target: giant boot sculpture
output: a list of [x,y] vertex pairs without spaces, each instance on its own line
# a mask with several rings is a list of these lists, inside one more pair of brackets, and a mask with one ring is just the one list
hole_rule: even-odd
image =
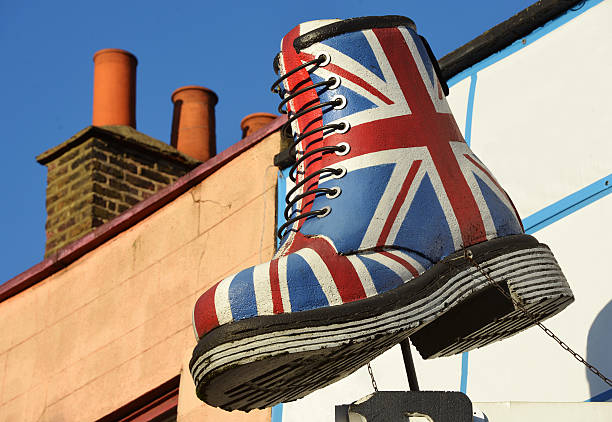
[[[445,87],[437,75],[437,63],[410,19],[398,16],[310,21],[296,27],[284,37],[274,66],[281,77],[275,85],[288,111],[297,161],[290,174],[296,185],[287,193],[286,223],[280,229],[281,245],[273,260],[226,278],[204,293],[195,304],[194,327],[199,340],[190,365],[200,399],[227,410],[267,407],[280,402],[298,399],[347,375],[409,336],[424,358],[463,352],[509,336],[565,308],[574,298],[549,248],[523,232],[522,224],[507,194],[465,143],[445,100]],[[482,272],[486,272],[507,296],[491,285]]]

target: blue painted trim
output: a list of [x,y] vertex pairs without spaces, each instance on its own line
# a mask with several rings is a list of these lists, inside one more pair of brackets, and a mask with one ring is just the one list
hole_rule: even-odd
[[[286,182],[288,175],[289,168],[284,171],[279,171],[277,177],[277,207],[276,211],[277,215],[277,227],[280,227],[285,221],[283,213],[285,206],[285,199],[287,187]],[[283,414],[283,402],[273,407],[271,411],[271,422],[282,422]],[[278,248],[279,244],[279,239],[275,234],[276,247]]]
[[463,354],[462,352],[462,367],[461,372],[460,391],[465,394],[466,394],[467,389],[468,369],[468,360],[469,354],[468,352],[464,352]]
[[283,407],[283,403],[280,403],[272,408],[271,415],[271,422],[282,422]]
[[[564,14],[557,18],[548,22],[541,27],[536,29],[525,37],[516,41],[504,49],[496,53],[477,63],[471,67],[462,71],[447,81],[448,86],[451,87],[471,75],[496,63],[501,60],[527,46],[580,15],[605,0],[587,0],[581,8],[574,10],[569,10]],[[525,44],[522,43],[525,39]]]
[[[288,170],[283,171],[279,171],[277,177],[277,203],[276,207],[277,221],[277,228],[281,226],[285,221],[284,217],[283,212],[285,208],[286,184],[286,178],[288,175]],[[276,246],[278,249],[280,239],[275,234],[275,238]]]
[[465,140],[468,146],[470,146],[471,142],[472,119],[473,113],[475,94],[477,79],[477,72],[471,75],[469,92],[468,97],[466,117],[465,130]]
[[536,232],[580,209],[605,196],[612,193],[612,174],[609,175],[562,199],[523,219],[523,224],[526,233],[531,234]]
[[586,402],[606,402],[612,399],[612,388],[608,390],[603,392],[587,400],[584,401]]

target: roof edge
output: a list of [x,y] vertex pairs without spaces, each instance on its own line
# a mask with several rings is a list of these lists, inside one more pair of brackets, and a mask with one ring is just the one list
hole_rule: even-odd
[[195,166],[202,162],[186,155],[160,140],[151,137],[128,126],[117,125],[97,126],[92,125],[81,130],[67,140],[56,146],[38,155],[36,159],[41,165],[45,165],[57,158],[69,150],[88,140],[92,136],[106,136],[114,142],[122,142],[167,158],[178,161],[186,165]]
[[[217,155],[211,158],[180,178],[174,183],[164,188],[93,231],[72,243],[25,271],[9,280],[0,286],[0,302],[5,300],[34,285],[55,273],[142,220],[169,203],[199,183],[227,163],[255,145],[274,132],[286,123],[286,114],[277,118],[268,125],[251,134]],[[76,134],[81,135],[91,128],[89,127]]]
[[441,58],[439,63],[444,79],[448,80],[462,71],[476,64],[497,52],[507,47],[516,41],[526,36],[541,26],[563,14],[580,3],[584,4],[586,0],[540,0],[503,22],[493,27],[471,41]]

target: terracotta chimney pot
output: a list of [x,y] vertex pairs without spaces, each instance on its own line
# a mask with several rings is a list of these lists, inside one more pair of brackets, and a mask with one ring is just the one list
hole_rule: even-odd
[[136,128],[135,109],[137,59],[134,55],[127,51],[119,49],[104,49],[95,53],[93,57],[94,65],[94,79],[93,112],[92,124],[96,126],[115,125],[124,125]]
[[210,89],[200,86],[191,85],[179,88],[172,93],[171,99],[174,104],[174,111],[171,138],[171,145],[183,153],[204,162],[216,154],[215,117],[214,108],[218,100],[217,95]]
[[242,130],[242,138],[248,136],[259,129],[267,125],[277,118],[279,116],[269,113],[259,112],[261,113],[253,113],[246,116],[241,120],[240,126]]

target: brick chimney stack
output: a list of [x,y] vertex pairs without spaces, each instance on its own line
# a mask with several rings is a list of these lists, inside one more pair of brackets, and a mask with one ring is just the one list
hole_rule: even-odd
[[136,76],[137,58],[132,54],[122,49],[104,49],[95,53],[93,58],[94,64],[94,77],[93,110],[92,124],[96,126],[117,125],[123,125],[136,128],[135,108],[136,88]]
[[[168,185],[202,163],[169,145],[135,130],[135,87],[137,58],[125,50],[105,49],[94,54],[94,87],[93,126],[86,127],[68,140],[38,156],[37,161],[47,167],[46,231],[47,235],[45,257],[52,255]],[[207,132],[212,128],[212,145],[214,149],[214,114],[208,113]],[[203,109],[212,109],[217,97],[213,94],[204,97],[209,101]],[[210,151],[197,156],[207,158]]]
[[210,89],[200,86],[191,85],[179,88],[173,92],[171,99],[174,104],[174,110],[171,134],[171,144],[181,152],[200,161],[205,161],[216,154],[215,115],[214,108],[218,100],[217,95]]

